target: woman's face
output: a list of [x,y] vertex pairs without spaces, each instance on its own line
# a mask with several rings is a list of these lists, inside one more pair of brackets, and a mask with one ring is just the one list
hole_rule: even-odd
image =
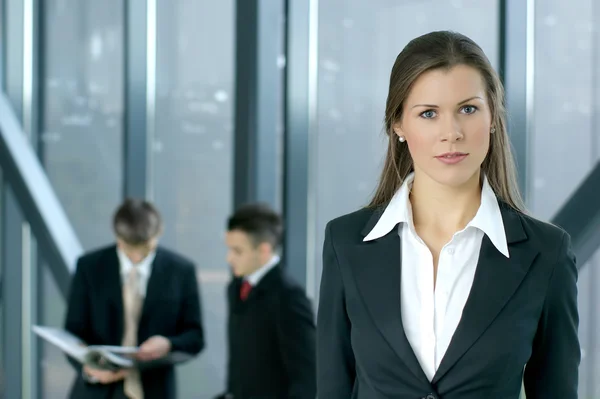
[[449,70],[442,69],[432,70],[422,74],[415,82],[404,105],[402,120],[394,125],[394,131],[399,136],[403,136],[407,140],[401,145],[407,145],[413,160],[416,179],[428,178],[444,186],[460,187],[474,178],[479,178],[479,171],[489,149],[492,118],[484,81],[478,70],[464,65],[458,65]]

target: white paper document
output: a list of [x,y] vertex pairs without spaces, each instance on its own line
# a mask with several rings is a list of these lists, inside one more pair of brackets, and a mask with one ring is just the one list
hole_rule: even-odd
[[87,365],[97,368],[113,370],[123,368],[131,368],[135,366],[135,361],[126,355],[132,355],[138,352],[138,347],[107,346],[95,345],[87,346],[81,339],[66,331],[58,328],[39,326],[36,325],[31,328],[33,332],[48,342],[54,345],[71,357],[81,363]]

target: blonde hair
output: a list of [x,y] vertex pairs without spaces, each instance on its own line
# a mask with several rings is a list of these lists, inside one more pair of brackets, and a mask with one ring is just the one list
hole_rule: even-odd
[[406,144],[400,143],[393,130],[393,124],[401,120],[404,103],[415,81],[425,72],[436,69],[450,69],[457,65],[466,65],[477,69],[481,74],[485,83],[492,116],[492,125],[496,131],[491,135],[488,153],[481,167],[498,199],[514,209],[524,213],[525,207],[518,187],[516,169],[506,128],[506,116],[504,91],[501,81],[481,48],[469,38],[459,33],[447,31],[437,31],[415,38],[399,54],[392,69],[385,113],[385,131],[388,136],[388,149],[378,187],[368,207],[386,206],[407,177],[413,170],[413,161]]

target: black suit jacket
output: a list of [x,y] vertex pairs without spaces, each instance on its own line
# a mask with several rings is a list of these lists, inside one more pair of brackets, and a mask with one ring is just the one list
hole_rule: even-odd
[[432,381],[425,376],[403,330],[400,305],[401,245],[397,229],[376,241],[362,242],[377,222],[383,210],[364,209],[329,222],[326,229],[323,257],[323,270],[318,318],[318,397],[325,399],[441,398],[446,399],[518,399],[523,377],[527,399],[577,399],[580,348],[578,339],[577,270],[568,235],[557,227],[536,220],[501,205],[501,210],[511,258],[504,257],[485,235],[473,284],[459,324],[448,349]]
[[[155,335],[163,335],[171,341],[173,351],[195,354],[200,352],[204,346],[204,338],[201,320],[200,303],[195,265],[180,256],[159,247],[153,263],[138,329],[138,343],[142,343],[147,339]],[[84,255],[78,260],[77,269],[71,285],[68,310],[65,325],[66,330],[83,339],[87,344],[108,345],[121,345],[124,326],[120,265],[114,245]],[[176,399],[176,380],[173,366],[162,366],[142,371],[141,376],[146,399]],[[118,384],[104,385],[87,383],[82,378],[81,365],[71,360],[78,374],[70,395],[74,399],[106,399],[112,397],[114,389],[120,389]]]
[[228,299],[229,309],[228,332],[229,355],[227,391],[236,399],[316,399],[316,343],[314,317],[311,305],[302,288],[290,280],[283,272],[281,266],[276,266],[266,274],[252,290],[246,300],[242,301],[239,296],[242,279],[233,279],[228,288]]

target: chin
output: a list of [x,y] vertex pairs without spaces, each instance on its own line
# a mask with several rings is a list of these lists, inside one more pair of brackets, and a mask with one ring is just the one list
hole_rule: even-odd
[[243,274],[238,271],[237,271],[234,269],[232,269],[232,272],[235,277],[243,277]]
[[471,179],[479,179],[480,168],[454,167],[444,168],[446,170],[440,170],[430,174],[428,173],[431,178],[439,184],[445,186],[455,188],[460,188],[473,180]]

